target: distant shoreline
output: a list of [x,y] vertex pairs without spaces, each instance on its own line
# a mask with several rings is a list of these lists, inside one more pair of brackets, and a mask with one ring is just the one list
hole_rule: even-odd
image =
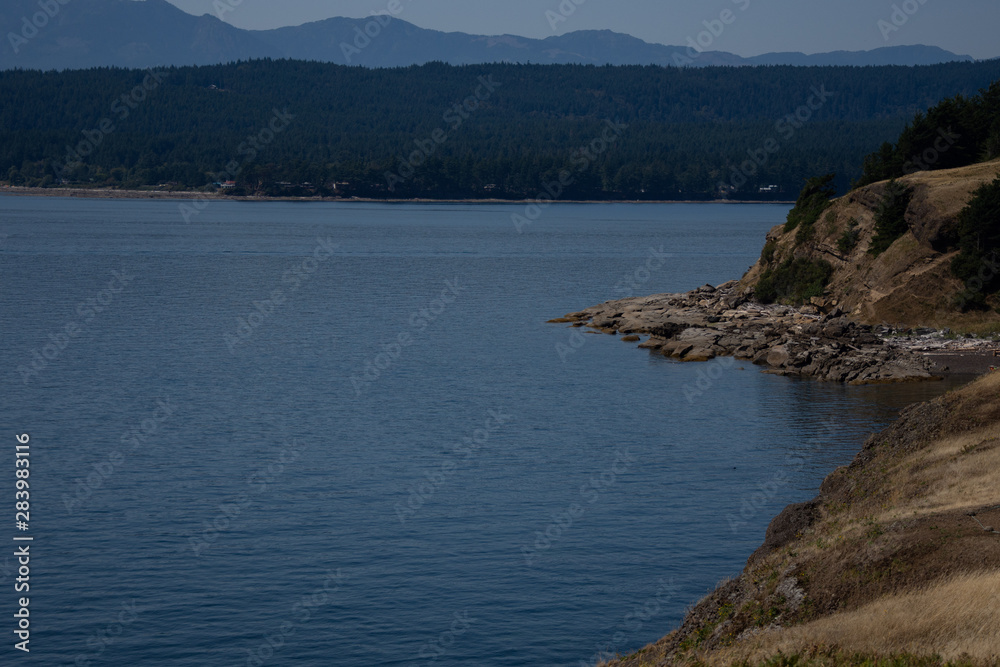
[[[535,203],[534,199],[513,200],[507,199],[440,199],[418,198],[383,199],[356,197],[343,198],[337,197],[290,197],[230,196],[194,191],[162,191],[74,188],[40,188],[34,187],[0,186],[0,196],[26,196],[103,199],[191,200],[198,198],[216,201],[272,202],[356,203],[419,204],[494,204],[519,205]],[[795,201],[719,200],[572,200],[568,199],[552,202],[556,204],[764,204],[793,205]]]

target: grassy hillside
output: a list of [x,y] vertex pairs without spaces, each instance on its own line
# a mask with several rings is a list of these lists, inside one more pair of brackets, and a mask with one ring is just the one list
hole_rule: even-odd
[[752,556],[740,577],[723,584],[694,607],[682,627],[640,652],[610,664],[619,667],[650,667],[662,665],[880,665],[997,664],[1000,659],[1000,533],[1000,470],[1000,374],[992,374],[936,400],[908,408],[894,426],[870,438],[852,464],[829,475],[815,500],[787,508],[769,527],[765,544]]
[[[918,172],[891,182],[885,181],[862,187],[813,211],[813,219],[794,226],[787,224],[772,228],[760,261],[742,278],[743,286],[758,288],[766,274],[771,280],[790,261],[831,267],[823,285],[811,295],[824,294],[860,323],[931,327],[983,332],[1000,330],[999,300],[989,292],[990,285],[958,278],[952,266],[961,253],[959,218],[977,190],[1000,176],[1000,160],[955,169]],[[900,224],[895,232],[885,230],[895,216]],[[982,278],[994,272],[984,260]],[[979,296],[983,299],[982,307],[971,307]],[[878,224],[881,210],[884,224]]]

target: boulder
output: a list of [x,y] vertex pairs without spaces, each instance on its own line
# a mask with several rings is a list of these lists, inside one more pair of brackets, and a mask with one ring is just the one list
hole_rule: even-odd
[[681,358],[681,361],[688,362],[706,362],[717,357],[710,349],[695,347],[686,352]]
[[[666,345],[663,349],[663,354],[676,358],[681,358],[693,349],[694,349],[694,346],[688,343],[677,342],[675,345]],[[668,353],[668,347],[670,351]]]
[[776,368],[781,368],[787,365],[790,358],[790,354],[787,348],[783,345],[779,345],[779,346],[771,348],[766,357],[766,363],[770,366]]
[[638,347],[644,349],[658,350],[662,348],[667,342],[666,340],[661,338],[655,337],[651,337],[650,339],[640,344]]

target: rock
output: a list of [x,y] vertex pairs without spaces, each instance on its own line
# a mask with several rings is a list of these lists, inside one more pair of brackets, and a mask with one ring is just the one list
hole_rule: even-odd
[[[676,358],[681,358],[689,352],[694,349],[694,346],[686,343],[679,343],[671,349],[669,356]],[[671,346],[664,346],[663,353],[668,355],[667,348]]]
[[735,349],[741,346],[744,341],[740,336],[734,335],[725,335],[718,340],[717,345],[727,349]]
[[706,362],[716,357],[716,355],[710,350],[703,348],[693,348],[680,357],[683,362]]
[[658,326],[650,327],[648,332],[652,335],[660,338],[667,339],[673,338],[687,328],[675,323],[669,321]]
[[832,322],[822,329],[823,335],[828,338],[838,338],[845,334],[845,327],[838,322]]
[[714,329],[692,327],[683,331],[676,336],[677,340],[682,341],[689,342],[693,344],[708,347],[714,344],[721,338],[722,334],[718,331]]
[[[801,309],[755,304],[743,305],[746,295],[738,293],[737,282],[714,288],[707,286],[686,294],[661,295],[628,298],[610,302],[555,320],[595,329],[586,333],[620,334],[625,342],[640,342],[639,347],[658,351],[666,356],[687,361],[706,361],[716,357],[729,355],[771,367],[767,372],[778,375],[811,377],[822,380],[860,384],[930,379],[932,363],[910,346],[890,346],[868,326],[859,326],[843,315],[835,301],[819,298]],[[926,328],[910,332],[920,337],[920,346],[937,346],[943,343],[927,338],[937,333]],[[828,305],[830,311],[820,319],[807,313],[817,312]],[[651,335],[642,343],[641,334]],[[738,302],[742,305],[738,311],[733,305]]]
[[791,365],[797,368],[801,368],[806,366],[810,363],[811,359],[811,353],[807,350],[797,353],[791,361]]
[[816,306],[811,305],[807,305],[800,308],[799,312],[806,315],[819,315],[820,311]]
[[773,348],[767,353],[766,360],[768,365],[774,368],[781,368],[788,364],[790,357],[788,349],[784,346],[778,346]]
[[727,297],[724,301],[726,305],[729,309],[734,309],[746,303],[746,298],[741,295],[732,295],[734,296]]

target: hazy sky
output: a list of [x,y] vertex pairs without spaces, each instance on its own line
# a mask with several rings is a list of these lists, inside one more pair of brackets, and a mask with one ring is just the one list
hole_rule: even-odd
[[[822,52],[836,50],[865,50],[889,45],[928,44],[980,58],[1000,57],[1000,2],[996,0],[398,0],[404,8],[398,17],[425,28],[481,34],[511,34],[539,38],[582,29],[609,29],[663,44],[682,45],[705,29],[703,22],[717,20],[724,9],[732,10],[734,17],[709,48],[746,56],[775,51]],[[180,8],[192,14],[216,13],[215,4],[228,3],[236,7],[222,18],[241,28],[261,29],[298,24],[336,16],[362,17],[387,8],[389,0],[190,0],[168,0]],[[554,30],[546,12],[567,20],[556,22]],[[559,12],[560,3],[575,10]]]

